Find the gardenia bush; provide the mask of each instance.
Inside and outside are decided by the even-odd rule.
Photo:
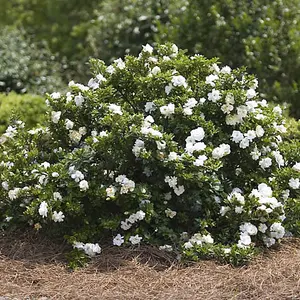
[[[0,210],[2,228],[23,227],[28,224],[41,232],[63,236],[74,246],[73,259],[78,259],[82,252],[91,257],[101,252],[101,245],[138,245],[146,243],[157,245],[163,251],[170,251],[191,259],[215,257],[237,264],[245,261],[261,247],[269,247],[277,243],[284,237],[286,224],[292,225],[299,221],[299,216],[290,213],[290,220],[285,217],[287,199],[298,199],[296,205],[299,210],[300,166],[299,155],[290,155],[288,160],[280,153],[281,136],[286,130],[281,108],[269,106],[266,100],[259,98],[256,91],[258,83],[254,76],[227,66],[219,66],[216,59],[209,60],[199,55],[189,57],[172,44],[158,46],[155,50],[148,43],[137,57],[126,56],[125,60],[118,59],[108,66],[100,60],[91,60],[94,77],[85,85],[73,82],[69,83],[69,92],[65,94],[53,93],[46,98],[49,109],[47,126],[26,131],[22,121],[17,120],[12,123],[2,137],[1,180],[2,184]]]

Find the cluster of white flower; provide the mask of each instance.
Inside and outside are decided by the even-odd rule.
[[[160,110],[161,114],[167,117],[169,117],[173,114],[175,113],[175,105],[172,103],[168,103],[170,104],[160,107]]]
[[[69,174],[71,177],[75,182],[79,183],[79,187],[81,191],[85,191],[89,189],[89,185],[87,181],[85,179],[84,181],[84,176],[82,172],[78,170],[75,169],[75,166],[70,166],[69,169]]]
[[[135,187],[135,182],[127,178],[126,175],[120,175],[115,178],[115,182],[120,184],[121,186],[120,194],[126,194],[126,193],[134,191]]]
[[[177,183],[177,179],[178,180],[176,176],[165,176],[165,182],[168,183],[171,188],[173,188],[174,192],[177,196],[179,196],[184,193],[185,189],[183,185],[179,185],[178,187]]]
[[[213,244],[214,242],[214,241],[210,234],[203,235],[199,233],[195,233],[189,240],[190,241],[185,242],[183,246],[184,246],[185,249],[189,249],[195,246],[195,245],[200,246],[201,246],[204,244]]]
[[[143,127],[142,125],[141,132],[142,134],[148,136],[150,135],[151,136],[162,138],[162,136],[163,136],[161,132],[151,127],[154,122],[154,120],[152,116],[147,116],[144,120]]]
[[[95,90],[96,89],[98,89],[101,83],[107,81],[105,77],[101,74],[96,75],[96,78],[91,78],[88,83],[88,87],[89,87]]]
[[[139,157],[141,152],[146,148],[144,148],[145,146],[144,140],[143,142],[141,139],[137,139],[135,142],[134,147],[133,145],[132,151],[136,157]]]
[[[201,151],[205,149],[206,147],[205,143],[199,141],[203,140],[205,133],[202,127],[198,127],[198,128],[191,130],[190,134],[191,135],[187,137],[185,141],[186,141],[185,151],[190,154],[193,154],[194,151]]]
[[[101,252],[101,248],[98,243],[95,244],[91,243],[87,243],[85,244],[81,242],[75,242],[73,245],[73,247],[79,249],[79,250],[83,250],[88,256],[93,257],[97,255],[95,254],[100,254]]]
[[[184,115],[185,115],[189,116],[193,114],[193,110],[192,110],[198,103],[196,99],[194,98],[189,98],[185,104],[184,105],[183,111]]]
[[[144,219],[146,215],[142,210],[140,210],[135,213],[131,214],[125,221],[121,221],[121,228],[124,230],[129,230],[132,226],[135,223]]]
[[[240,226],[241,235],[240,233],[240,239],[238,242],[237,246],[241,248],[243,248],[248,247],[251,243],[251,237],[249,236],[256,235],[258,232],[258,230],[256,226],[248,222],[244,223]]]
[[[217,147],[214,149],[213,149],[212,153],[212,157],[216,159],[218,159],[222,158],[227,155],[231,153],[230,145],[226,144],[221,144],[221,145]]]

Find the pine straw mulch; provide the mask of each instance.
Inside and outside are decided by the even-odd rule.
[[[28,233],[13,235],[0,235],[0,299],[102,299],[106,300],[117,299],[140,299],[144,300],[155,299],[171,300],[176,299],[202,299],[209,300],[236,299],[271,300],[300,299],[300,239],[285,239],[279,249],[270,251],[258,257],[247,266],[239,268],[234,268],[228,265],[220,265],[212,261],[204,261],[186,266],[182,266],[160,251],[147,247],[142,247],[138,249],[129,249],[109,248],[103,249],[103,253],[87,267],[72,272],[67,268],[63,253],[67,246],[62,243],[57,244]]]

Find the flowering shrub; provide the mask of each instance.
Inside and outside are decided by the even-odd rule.
[[[172,41],[182,48],[187,49],[192,53],[200,53],[210,57],[219,57],[233,68],[247,66],[249,71],[257,74],[260,84],[260,90],[268,100],[281,103],[286,102],[291,106],[290,113],[295,117],[299,118],[299,64],[300,42],[299,36],[300,16],[300,2],[296,0],[274,0],[252,1],[242,0],[238,1],[224,0],[205,0],[199,1],[182,0],[178,1],[171,1],[168,10],[168,20],[159,25],[156,40],[163,41]]]
[[[258,83],[254,76],[246,74],[243,70],[232,70],[229,66],[219,67],[216,59],[209,60],[202,56],[187,56],[174,45],[163,45],[154,50],[148,43],[137,57],[127,56],[124,60],[118,59],[108,66],[100,60],[91,60],[94,76],[86,85],[69,82],[70,91],[66,94],[54,93],[47,97],[47,103],[50,107],[47,127],[26,131],[21,120],[11,124],[2,138],[1,179],[2,183],[0,209],[2,227],[21,226],[27,223],[42,231],[64,235],[79,256],[83,250],[89,257],[101,252],[101,245],[107,241],[116,246],[148,243],[159,245],[161,250],[180,252],[192,259],[200,257],[216,257],[237,264],[249,258],[262,245],[269,247],[278,242],[285,234],[285,207],[290,198],[285,191],[289,186],[293,199],[299,199],[299,154],[291,155],[287,161],[280,151],[281,136],[286,130],[280,107],[270,107],[265,99],[260,99],[256,91]],[[278,174],[284,174],[284,180],[277,183]],[[291,223],[300,222],[296,217]]]

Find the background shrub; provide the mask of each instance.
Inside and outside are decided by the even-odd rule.
[[[25,122],[26,128],[34,128],[37,124],[42,123],[45,119],[46,106],[44,98],[40,96],[28,94],[23,95],[19,95],[14,92],[8,94],[0,93],[0,134],[4,133],[10,123],[12,117],[17,119],[21,119]]]
[[[63,84],[61,79],[60,64],[55,62],[55,58],[42,44],[34,44],[25,38],[22,31],[5,27],[5,28],[0,29],[1,42],[0,47],[0,92],[4,92],[15,91],[19,93],[24,93],[28,91],[34,93],[43,94],[47,91],[62,89]]]

